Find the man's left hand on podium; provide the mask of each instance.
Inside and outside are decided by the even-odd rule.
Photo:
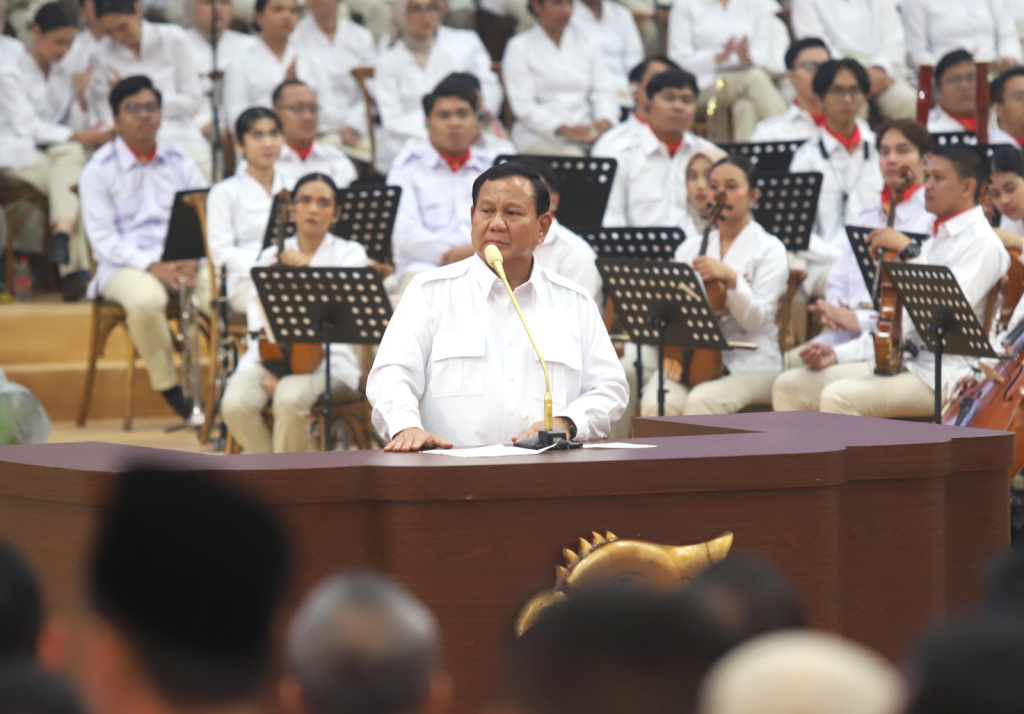
[[[535,435],[541,430],[545,429],[544,421],[538,421],[531,425],[528,429],[518,436],[511,438],[513,442],[528,438]],[[553,429],[564,431],[567,436],[571,435],[571,424],[569,420],[563,417],[553,417]]]
[[[401,452],[406,452],[437,448],[448,449],[453,448],[453,444],[448,440],[416,427],[411,427],[402,430],[384,447],[384,451]]]

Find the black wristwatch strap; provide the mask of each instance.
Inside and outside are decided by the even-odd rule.
[[[906,261],[918,257],[921,251],[921,246],[912,240],[899,254],[900,261]]]
[[[569,439],[571,440],[575,438],[577,434],[577,427],[572,419],[567,417],[563,417],[569,422]]]

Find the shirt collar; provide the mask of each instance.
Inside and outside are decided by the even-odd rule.
[[[420,146],[419,153],[426,161],[431,168],[445,168],[451,173],[459,173],[468,169],[480,174],[490,166],[489,162],[482,159],[479,151],[475,150],[475,146],[470,146],[469,157],[458,171],[452,171],[443,157],[432,144],[428,137]]]
[[[933,229],[933,237],[938,238],[945,236],[955,237],[966,230],[979,221],[986,221],[983,209],[979,204],[969,209],[964,210],[941,219],[936,219]]]
[[[283,143],[280,159],[288,158],[297,161],[301,163],[310,159],[319,157],[319,145],[316,139],[313,139],[309,152],[304,160],[295,149],[290,146],[287,142]]]
[[[640,127],[641,137],[640,141],[642,151],[644,155],[650,155],[654,153],[662,154],[671,158],[687,153],[684,149],[690,149],[694,144],[695,138],[693,133],[689,131],[684,132],[681,142],[674,155],[670,155],[668,147],[659,139],[650,126],[648,122],[637,121]]]
[[[849,156],[855,156],[864,149],[860,148],[852,153],[846,149],[832,133],[825,126],[821,126],[820,138],[828,154],[840,153]],[[860,133],[860,147],[864,146],[866,136],[865,129],[858,119],[857,126]]]
[[[470,263],[469,271],[480,292],[482,298],[486,301],[492,291],[497,290],[503,295],[507,295],[504,285],[497,275],[482,258],[475,254],[469,259]],[[521,286],[515,289],[517,301],[525,302],[524,298],[528,299],[536,292],[538,283],[537,279],[540,273],[540,267],[534,259],[530,278]]]
[[[167,148],[158,141],[156,145],[156,153],[153,159],[144,164],[138,160],[134,153],[121,136],[117,136],[114,141],[114,151],[118,164],[123,171],[127,171],[134,166],[145,166],[158,164],[166,160],[167,154]]]

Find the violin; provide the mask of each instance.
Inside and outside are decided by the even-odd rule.
[[[1007,249],[1011,258],[1010,268],[1007,273],[1007,286],[1000,309],[1000,315],[997,324],[997,332],[1004,330],[1009,326],[1009,322],[1021,298],[1024,294],[1024,266],[1021,262],[1021,250],[1015,248]]]
[[[878,321],[874,336],[875,360],[875,374],[886,376],[898,374],[902,366],[902,304],[888,274],[882,267],[882,261],[895,261],[899,259],[899,252],[887,249],[879,249],[878,259],[872,296],[874,304],[878,305]],[[897,206],[902,202],[905,191],[912,185],[913,177],[910,172],[904,172],[902,176],[903,184],[893,192],[887,218],[887,228],[893,228]]]
[[[286,345],[272,340],[265,330],[259,341],[259,353],[264,367],[279,377],[289,374],[307,374],[315,371],[323,360],[324,348],[320,343],[294,343]],[[283,188],[275,198],[272,210],[270,230],[273,241],[277,249],[277,266],[282,266],[281,257],[284,251],[285,232],[289,219],[289,208],[291,201],[291,194]]]

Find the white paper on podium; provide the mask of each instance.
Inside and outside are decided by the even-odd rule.
[[[483,458],[532,456],[542,453],[554,447],[550,446],[536,450],[527,449],[501,444],[487,446],[456,449],[436,449],[424,451],[420,453],[442,455],[460,458]],[[655,445],[647,444],[639,444],[615,442],[615,443],[584,443],[582,448],[617,449],[632,449],[655,448]]]

